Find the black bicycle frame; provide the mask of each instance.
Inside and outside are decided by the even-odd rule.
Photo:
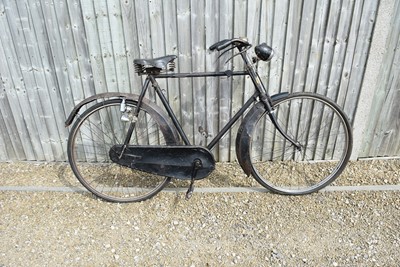
[[[169,103],[158,84],[155,78],[182,78],[205,77],[210,77],[227,76],[225,72],[219,72],[217,73],[195,73],[169,74],[155,75],[157,76],[149,75],[147,78],[152,84],[157,94],[164,106],[179,134],[182,138],[186,146],[191,144],[185,133],[181,125],[178,121]],[[217,135],[213,139],[207,146],[210,151],[235,123],[256,100],[259,95],[257,91],[249,98],[239,111],[234,115]],[[228,76],[240,76],[247,75],[247,72],[230,72]]]
[[[207,146],[207,149],[212,150],[219,141],[237,121],[253,103],[258,100],[264,103],[266,110],[275,126],[280,133],[296,147],[300,148],[298,144],[292,138],[287,135],[279,125],[274,115],[273,114],[272,101],[255,68],[252,64],[245,51],[239,48],[240,53],[246,65],[247,71],[233,71],[229,70],[222,72],[209,72],[187,73],[169,73],[163,74],[157,73],[148,75],[143,86],[139,99],[137,108],[137,112],[139,111],[141,104],[141,100],[143,99],[149,85],[151,83],[172,121],[175,127],[182,139],[185,145],[191,145],[189,140],[171,107],[168,101],[157,82],[155,78],[190,78],[213,77],[219,77],[244,76],[249,75],[251,78],[256,88],[254,93],[245,103],[240,109],[228,122],[223,128],[211,141]],[[125,143],[129,142],[130,137],[128,133]],[[134,127],[131,122],[130,129]]]

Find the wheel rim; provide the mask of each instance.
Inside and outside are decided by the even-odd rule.
[[[341,111],[336,110],[335,104],[325,98],[304,94],[300,94],[281,100],[275,104],[275,113],[279,123],[282,127],[295,141],[300,143],[301,149],[297,149],[279,134],[270,121],[269,117],[264,114],[257,123],[252,136],[251,157],[253,173],[258,181],[264,186],[275,192],[286,194],[304,194],[316,191],[332,182],[343,170],[350,156],[351,144],[351,136],[348,123]]]
[[[120,101],[111,101],[106,104],[101,105],[97,105],[85,112],[74,127],[73,134],[70,139],[70,162],[73,170],[79,181],[90,191],[96,195],[108,201],[121,202],[128,202],[144,200],[159,192],[171,179],[131,169],[117,164],[111,161],[108,155],[109,151],[114,145],[123,143],[125,138],[125,134],[129,126],[129,122],[121,121]],[[142,145],[165,145],[166,143],[164,134],[160,129],[155,119],[145,111],[141,110],[137,120],[135,130],[129,144]],[[128,105],[134,110],[132,103]]]

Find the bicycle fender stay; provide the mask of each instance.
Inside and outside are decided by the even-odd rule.
[[[109,93],[103,93],[94,95],[83,100],[74,107],[69,116],[65,122],[65,128],[71,125],[78,114],[80,109],[84,106],[90,103],[99,99],[113,99],[117,98],[122,99],[124,98],[129,101],[130,100],[138,103],[139,95],[128,93],[111,92]],[[179,140],[179,138],[176,129],[170,120],[168,115],[158,106],[153,102],[148,99],[143,98],[142,102],[142,106],[148,111],[152,113],[157,120],[160,126],[164,128],[168,132],[176,138],[175,140]]]
[[[250,147],[252,140],[252,134],[255,126],[260,117],[264,114],[266,110],[264,105],[262,102],[258,102],[257,104],[252,107],[243,120],[241,124],[237,133],[236,140],[236,152],[237,158],[239,163],[246,175],[250,176],[252,171],[250,155]],[[272,96],[271,95],[272,103],[289,95],[286,91]]]

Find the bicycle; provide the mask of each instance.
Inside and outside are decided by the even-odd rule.
[[[120,93],[101,93],[88,98],[76,105],[64,125],[68,126],[75,122],[71,129],[68,141],[68,158],[73,172],[84,187],[98,197],[111,202],[134,202],[149,199],[162,190],[172,179],[189,180],[190,184],[185,198],[190,198],[194,189],[194,181],[207,177],[215,168],[215,160],[211,150],[239,119],[243,118],[236,137],[236,151],[237,159],[245,174],[253,177],[263,186],[273,193],[293,195],[301,195],[315,192],[325,187],[337,178],[348,163],[352,148],[352,135],[351,126],[345,114],[339,106],[325,96],[310,92],[294,93],[283,92],[270,96],[257,73],[256,61],[269,61],[273,55],[273,49],[264,43],[254,47],[256,57],[251,58],[247,52],[252,46],[245,37],[221,40],[210,47],[211,51],[222,51],[221,55],[233,49],[237,49],[238,53],[231,57],[240,56],[244,63],[245,69],[241,71],[206,72],[192,73],[174,73],[176,55],[152,59],[134,59],[135,70],[139,76],[146,75],[140,94]],[[156,79],[179,78],[246,76],[250,76],[255,88],[254,93],[241,108],[206,146],[196,146],[191,144]],[[162,103],[163,109],[145,96],[150,87],[154,88],[155,94]],[[80,109],[92,102],[82,114],[78,114]]]

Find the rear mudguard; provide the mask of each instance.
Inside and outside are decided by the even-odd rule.
[[[158,124],[163,132],[169,135],[169,140],[168,144],[173,145],[179,145],[179,138],[176,129],[173,124],[170,120],[168,115],[158,106],[153,102],[148,99],[143,98],[142,103],[142,107],[154,116],[152,117],[157,120]],[[65,128],[71,125],[78,114],[80,109],[84,106],[92,102],[96,101],[100,99],[106,100],[107,99],[124,99],[124,98],[128,101],[138,102],[139,95],[128,93],[111,92],[109,93],[105,93],[97,94],[83,100],[75,106],[67,119],[65,123]]]
[[[250,153],[250,147],[252,140],[252,134],[255,126],[258,121],[262,115],[266,112],[265,106],[261,101],[251,108],[243,120],[237,133],[236,142],[236,153],[238,161],[244,172],[248,175],[250,175],[252,170],[251,164]],[[289,94],[285,92],[286,93],[281,93],[271,96],[272,102],[273,104],[277,101],[285,97]]]

